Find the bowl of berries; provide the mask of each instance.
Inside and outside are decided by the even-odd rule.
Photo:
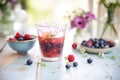
[[[92,38],[88,40],[83,40],[81,43],[81,48],[85,49],[85,51],[92,53],[106,53],[110,52],[116,47],[117,43],[113,40],[106,39],[100,38]]]
[[[15,35],[7,36],[6,39],[9,45],[13,50],[17,51],[17,53],[22,54],[27,54],[28,50],[30,50],[34,45],[36,41],[36,38],[38,38],[34,35],[26,34],[22,35],[21,33],[17,32]]]

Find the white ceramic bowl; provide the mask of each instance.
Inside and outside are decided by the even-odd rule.
[[[101,49],[95,48],[91,48],[81,45],[80,44],[81,48],[85,49],[85,51],[92,53],[106,53],[110,52],[117,46],[117,42],[115,41],[111,41],[113,42],[115,46],[114,47]]]

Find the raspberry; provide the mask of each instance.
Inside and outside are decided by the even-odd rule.
[[[113,42],[111,41],[107,41],[108,44],[113,44]]]
[[[72,46],[73,49],[76,49],[77,47],[77,43],[73,43]]]
[[[17,39],[13,38],[11,38],[10,36],[9,41],[15,41]]]
[[[107,41],[107,42],[109,46],[110,47],[112,47],[116,45],[111,41]]]
[[[75,59],[74,55],[70,54],[69,56],[68,54],[68,60],[69,62],[73,62]]]
[[[92,40],[89,40],[88,42],[87,40],[87,44],[91,46],[93,45],[93,44]]]
[[[30,40],[30,35],[29,34],[25,34],[24,37],[25,40]]]
[[[21,37],[21,35],[18,31],[15,36],[16,39]]]

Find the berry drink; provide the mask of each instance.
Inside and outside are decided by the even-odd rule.
[[[38,38],[41,52],[42,56],[42,60],[49,61],[55,61],[59,59],[60,59],[60,58],[62,55],[64,43],[65,35],[66,28],[64,27],[52,27],[54,26],[50,27],[44,26],[39,25],[37,28],[38,32]]]
[[[41,51],[43,56],[45,57],[52,58],[61,56],[63,48],[64,41],[64,37],[56,38],[48,38],[42,39],[42,37],[39,37],[39,42]]]

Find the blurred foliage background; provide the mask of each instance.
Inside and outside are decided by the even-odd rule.
[[[75,8],[81,7],[82,8],[87,9],[88,7],[88,0],[28,0],[27,3],[27,10],[29,17],[29,22],[33,24],[40,21],[44,21],[44,20],[56,22],[56,21],[59,22],[64,22],[64,17],[68,11],[70,11],[74,9]]]
[[[91,0],[2,0],[1,1],[0,3],[5,3],[5,1],[7,1],[8,4],[7,5],[5,10],[9,10],[6,12],[10,12],[8,13],[11,15],[7,16],[8,20],[10,20],[11,23],[6,24],[8,23],[3,24],[1,20],[0,23],[0,35],[4,34],[7,35],[12,34],[19,31],[20,32],[24,33],[27,32],[33,32],[33,29],[31,28],[35,28],[35,24],[38,23],[44,22],[44,21],[57,23],[61,24],[59,23],[67,23],[69,24],[66,19],[65,16],[69,14],[67,13],[70,12],[77,8],[81,8],[85,10],[86,11],[92,10],[91,9],[90,5],[94,5],[92,4],[88,4],[93,2],[93,0],[89,1]],[[6,14],[4,13],[0,13],[0,17],[1,17]],[[0,8],[0,12],[2,12],[1,10]],[[0,7],[1,9],[1,5]]]

